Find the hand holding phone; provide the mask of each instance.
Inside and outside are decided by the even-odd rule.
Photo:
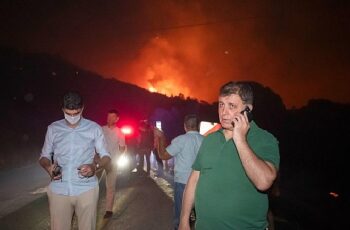
[[[61,166],[57,165],[56,164],[52,171],[52,175],[55,177],[59,176],[60,174],[61,176]]]
[[[59,180],[61,179],[62,181],[62,167],[59,165],[55,163],[55,165],[54,163],[51,167],[51,180]]]
[[[245,109],[240,112],[243,116],[245,112],[247,115],[248,121],[251,122],[253,118],[252,112],[251,111],[249,107],[247,106],[246,105]],[[232,122],[232,126],[234,127],[234,122]]]
[[[93,176],[95,173],[95,167],[93,167],[93,164],[84,164],[82,165],[77,168],[79,176],[81,177],[79,178],[85,178]]]
[[[156,128],[159,128],[157,129],[162,130],[161,121],[156,121]]]
[[[249,107],[247,105],[244,110],[241,111],[241,114],[245,115],[243,114],[246,112],[248,120],[250,123],[252,121],[253,117],[252,113]]]

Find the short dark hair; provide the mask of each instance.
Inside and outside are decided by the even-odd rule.
[[[116,114],[119,118],[119,111],[116,109],[111,109],[107,112],[110,114]]]
[[[187,129],[195,130],[199,130],[199,125],[200,121],[198,116],[195,114],[189,114],[185,116],[184,120],[184,124]]]
[[[62,108],[65,109],[74,110],[83,108],[84,104],[83,105],[83,100],[81,96],[78,92],[74,91],[69,91],[65,93],[63,97]]]
[[[244,104],[253,104],[254,99],[253,90],[249,83],[245,82],[239,82],[241,81],[236,82],[230,81],[223,85],[220,89],[219,95],[222,96],[228,96],[232,94],[235,94],[239,96],[242,100]]]

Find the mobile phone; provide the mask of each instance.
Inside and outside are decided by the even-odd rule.
[[[162,130],[161,121],[156,121],[156,128],[159,128],[157,129]]]
[[[57,165],[56,165],[53,170],[52,173],[53,176],[57,176],[61,175],[62,171],[62,170],[61,166]]]
[[[253,118],[253,115],[249,107],[247,105],[244,110],[241,111],[241,114],[245,115],[244,114],[245,111],[247,113],[248,121],[251,122]]]
[[[249,122],[251,122],[253,118],[253,115],[249,107],[247,106],[246,105],[245,109],[240,112],[240,113],[244,115],[245,111],[246,112],[248,119]],[[234,122],[232,122],[232,126],[234,127]]]

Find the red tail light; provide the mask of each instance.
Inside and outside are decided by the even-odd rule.
[[[130,126],[124,126],[121,128],[121,132],[126,136],[133,134],[133,128]]]

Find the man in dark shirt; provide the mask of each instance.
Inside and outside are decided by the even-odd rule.
[[[139,160],[137,168],[137,172],[139,173],[143,173],[144,163],[144,157],[146,157],[147,169],[146,173],[149,177],[151,168],[150,165],[150,156],[152,151],[154,147],[154,136],[153,131],[147,121],[144,120],[140,122],[139,128],[138,147],[137,153],[139,156]]]

